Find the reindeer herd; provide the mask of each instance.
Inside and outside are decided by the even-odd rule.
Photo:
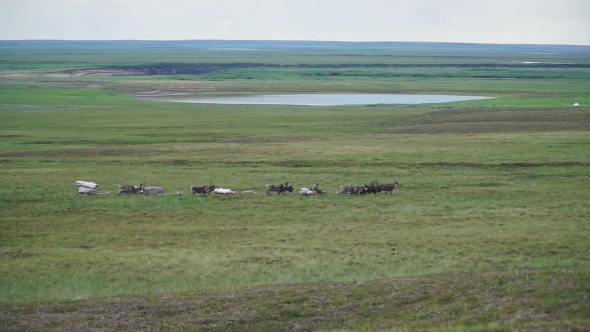
[[[383,192],[391,194],[393,190],[401,186],[401,184],[394,180],[394,183],[381,184],[376,181],[372,181],[369,185],[349,185],[341,186],[341,191],[336,193],[337,194],[365,195],[366,194],[377,194]]]
[[[346,185],[340,186],[340,191],[335,192],[335,194],[343,195],[347,194],[356,195],[378,194],[382,192],[391,194],[394,189],[398,188],[402,185],[394,179],[394,183],[380,183],[377,181],[373,181],[369,184],[359,185]],[[165,195],[162,187],[152,185],[145,187],[146,183],[142,183],[138,186],[132,185],[119,185],[118,195],[124,195],[139,194],[159,196]],[[209,185],[193,186],[189,187],[193,196],[198,195],[202,197],[207,197],[211,193],[219,195],[233,195],[237,192],[227,188],[220,188],[211,183]],[[266,195],[270,195],[274,192],[278,195],[286,195],[287,192],[293,193],[294,187],[287,182],[284,183],[266,184]],[[93,195],[98,194],[96,183],[83,181],[76,181],[78,185],[78,195]],[[302,196],[324,195],[328,192],[320,189],[317,182],[309,188],[301,188],[298,195]],[[240,192],[243,194],[253,194],[257,192],[253,189]],[[183,193],[179,191],[174,195],[180,195]]]

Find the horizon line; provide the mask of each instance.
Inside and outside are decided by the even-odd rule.
[[[478,45],[485,45],[538,46],[567,46],[590,47],[590,44],[570,44],[548,43],[509,43],[487,42],[474,42],[452,41],[403,41],[399,40],[395,41],[391,40],[358,41],[344,40],[317,40],[295,39],[0,39],[0,42],[87,42],[200,42],[277,42],[300,42],[323,43],[348,43],[352,44],[385,43],[404,43],[427,44],[455,44]]]

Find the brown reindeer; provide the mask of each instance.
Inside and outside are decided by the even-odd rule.
[[[118,195],[124,194],[128,194],[129,195],[133,193],[134,194],[140,194],[144,192],[144,188],[142,187],[146,184],[145,183],[141,183],[139,187],[131,185],[119,185],[119,188]]]
[[[379,190],[384,192],[387,193],[389,192],[391,194],[394,189],[401,187],[401,184],[394,179],[394,183],[388,184],[379,184]]]
[[[191,195],[200,194],[201,197],[206,197],[208,193],[212,192],[215,188],[215,185],[211,184],[208,186],[199,186],[189,187],[191,190]]]
[[[266,187],[267,187],[266,194],[271,196],[271,192],[276,191],[278,196],[280,194],[284,195],[287,191],[292,193],[293,191],[293,186],[289,186],[289,182],[285,182],[285,184],[267,184]]]

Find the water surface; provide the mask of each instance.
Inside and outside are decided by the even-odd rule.
[[[157,97],[141,98],[152,100],[174,102],[192,103],[223,104],[293,105],[320,106],[357,105],[388,104],[423,104],[452,102],[487,99],[490,97],[474,96],[444,95],[417,95],[395,94],[278,94],[274,95],[225,96]]]

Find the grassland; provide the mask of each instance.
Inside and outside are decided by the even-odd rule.
[[[149,330],[378,330],[382,329],[435,330],[580,330],[589,329],[590,207],[590,112],[590,53],[545,54],[362,50],[249,51],[176,50],[0,49],[0,330]],[[179,104],[136,100],[133,95],[152,91],[182,93],[369,92],[484,95],[495,99],[434,105],[381,105],[325,107]],[[163,186],[166,192],[184,191],[185,195],[156,197],[112,195],[77,197],[75,180],[96,181],[101,191],[116,191],[118,184],[148,182]],[[403,183],[393,194],[362,197],[333,195],[340,185],[395,181]],[[290,181],[297,189],[318,182],[329,196],[264,196],[265,183]],[[255,188],[259,194],[201,198],[187,195],[189,186],[210,183],[240,191]],[[157,68],[158,75],[120,76],[71,75],[75,71],[100,68]],[[217,66],[213,71],[190,75],[182,72],[183,64],[199,64],[203,68]],[[520,62],[542,62],[527,67]],[[550,67],[542,63],[568,63]]]

